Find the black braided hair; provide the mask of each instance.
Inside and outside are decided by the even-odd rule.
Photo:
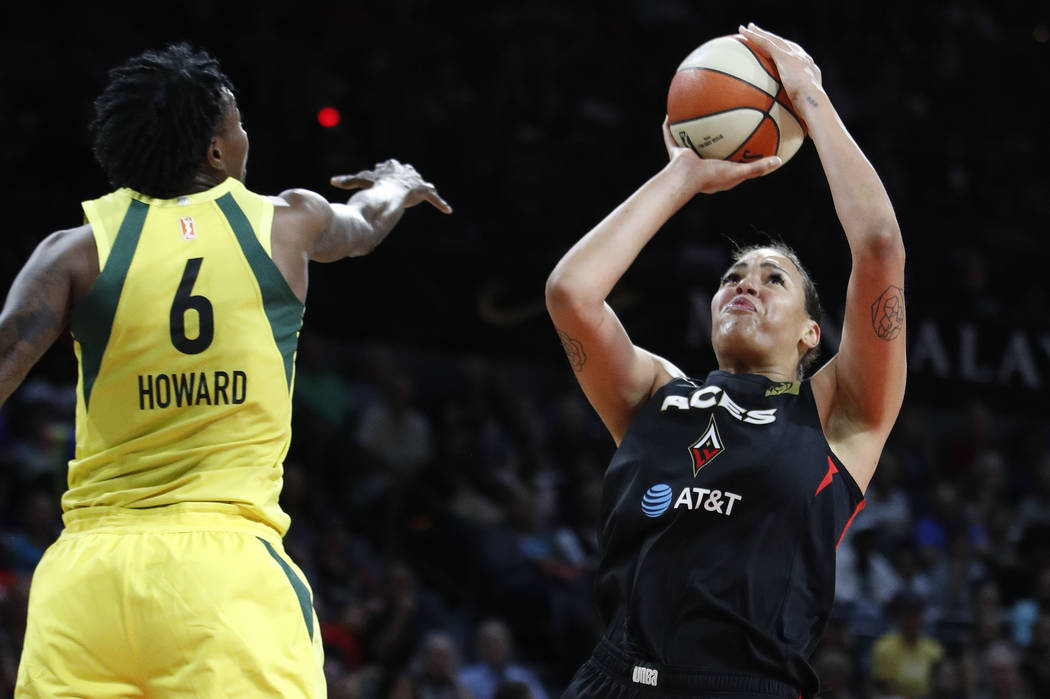
[[[95,156],[114,188],[127,187],[152,197],[171,198],[187,192],[195,176],[204,164],[208,145],[219,128],[232,86],[216,60],[203,50],[195,50],[185,43],[178,43],[159,51],[149,50],[108,71],[109,81],[95,102],[95,118],[92,124]]]

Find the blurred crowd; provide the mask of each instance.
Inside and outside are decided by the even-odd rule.
[[[302,339],[296,383],[293,447],[287,460],[282,505],[293,519],[285,546],[312,583],[325,649],[330,696],[370,699],[556,697],[602,633],[592,592],[603,471],[613,450],[611,441],[566,369],[478,356],[461,357],[377,344],[353,345],[306,333]],[[893,433],[860,512],[839,548],[835,608],[814,661],[827,697],[1033,698],[1050,696],[1050,437],[1042,421],[1004,418],[976,401],[961,411],[944,413],[909,404]],[[0,668],[9,690],[18,658],[28,584],[34,565],[61,528],[57,504],[72,443],[71,388],[32,379],[0,414],[0,490],[9,506],[0,530]]]

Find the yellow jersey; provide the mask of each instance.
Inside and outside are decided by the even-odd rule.
[[[68,488],[61,501],[65,513],[84,508],[153,508],[172,505],[235,513],[270,525],[283,535],[290,521],[278,504],[285,458],[291,439],[291,403],[296,347],[304,309],[271,258],[272,204],[231,177],[212,189],[171,200],[153,199],[126,188],[82,204],[98,249],[100,276],[70,316],[78,367],[75,458],[69,463]]]

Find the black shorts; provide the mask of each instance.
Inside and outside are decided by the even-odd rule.
[[[634,659],[603,638],[590,658],[580,668],[562,695],[562,699],[658,699],[662,697],[677,699],[688,697],[699,699],[799,699],[800,691],[790,685],[763,677],[738,674],[720,674],[686,670],[676,667],[662,666]]]

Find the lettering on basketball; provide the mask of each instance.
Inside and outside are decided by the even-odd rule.
[[[745,149],[741,155],[741,159],[745,161],[751,161],[759,159],[763,157],[763,154],[759,153],[754,153],[747,149]]]
[[[736,419],[747,424],[760,425],[769,424],[775,422],[777,409],[746,409],[739,405],[719,386],[710,385],[697,389],[688,396],[678,395],[670,395],[665,398],[661,406],[661,413],[673,408],[677,410],[702,409],[708,409],[716,406],[723,409]]]
[[[247,377],[243,370],[227,371],[148,374],[138,376],[138,410],[149,410],[186,407],[204,405],[235,405],[244,403],[246,399]]]
[[[892,341],[899,336],[905,324],[905,306],[904,293],[902,288],[890,285],[871,305],[871,315],[873,328],[877,337],[886,341]]]
[[[575,372],[581,371],[587,360],[582,344],[579,340],[571,337],[563,331],[558,329],[558,335],[571,366]]]

